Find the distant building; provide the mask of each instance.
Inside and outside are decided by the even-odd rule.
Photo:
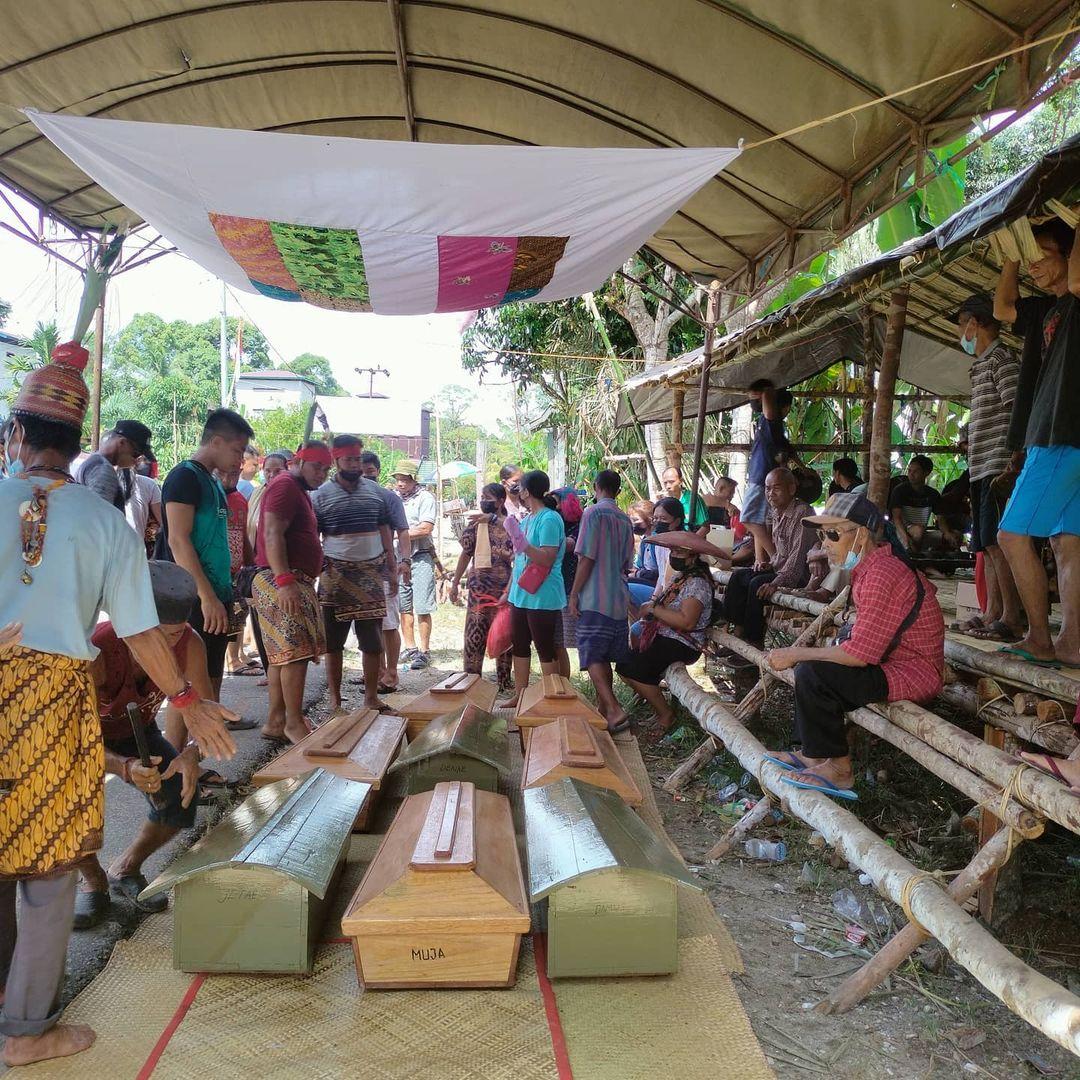
[[[13,365],[23,358],[36,356],[35,351],[21,338],[0,331],[0,420],[8,416],[8,399],[15,382]]]
[[[250,416],[258,416],[266,412],[280,408],[309,407],[316,399],[316,385],[312,380],[290,371],[273,369],[269,370],[242,373],[237,380],[236,396],[237,404]]]
[[[398,400],[377,393],[370,395],[349,397],[317,396],[315,420],[325,431],[335,434],[351,433],[367,438],[377,438],[390,449],[398,451],[419,461],[430,456],[430,436],[431,412],[416,402]]]

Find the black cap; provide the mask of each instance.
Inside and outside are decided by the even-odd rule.
[[[159,620],[163,624],[177,624],[187,622],[198,594],[195,580],[191,574],[181,566],[168,561],[150,560],[149,567],[153,594]]]
[[[121,420],[114,425],[112,429],[114,433],[127,439],[133,445],[138,455],[148,455],[152,434],[151,430],[144,424],[135,420]]]
[[[963,301],[958,309],[952,316],[952,321],[959,322],[963,315],[973,315],[981,322],[996,321],[994,314],[994,304],[992,294],[985,292],[973,294]]]

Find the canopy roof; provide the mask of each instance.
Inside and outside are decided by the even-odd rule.
[[[979,291],[992,291],[1002,262],[991,234],[1023,217],[1048,213],[1047,201],[1069,208],[1080,201],[1080,136],[1076,136],[952,216],[938,228],[856,268],[801,296],[798,300],[716,341],[709,380],[708,413],[740,406],[747,398],[742,390],[758,378],[770,378],[779,385],[793,386],[843,359],[864,362],[866,338],[862,315],[871,314],[875,341],[874,355],[880,355],[890,292],[901,284],[909,285],[910,295],[898,377],[928,392],[945,397],[965,397],[970,394],[969,359],[959,348],[955,315],[961,301]],[[627,380],[624,388],[635,415],[621,397],[617,424],[670,421],[674,390],[684,389],[684,417],[696,417],[702,352],[700,348]],[[1014,345],[1020,343],[1007,332],[1002,335]]]
[[[966,128],[971,114],[1025,102],[1069,46],[1074,35],[998,61],[989,59],[1069,26],[1070,0],[878,0],[743,0],[604,0],[536,6],[517,0],[166,0],[134,6],[124,0],[50,0],[47,18],[38,5],[6,3],[0,46],[0,177],[70,224],[88,229],[130,221],[134,216],[70,162],[17,110],[23,106],[76,115],[283,132],[431,142],[643,147],[720,146],[756,141],[946,74],[944,79],[840,119],[748,151],[654,233],[649,245],[662,257],[693,274],[730,279],[743,270],[756,285],[775,258],[781,266],[824,245],[822,230],[844,229],[894,190],[898,169],[909,169],[918,144],[938,145]]]

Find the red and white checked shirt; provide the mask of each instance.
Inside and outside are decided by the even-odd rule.
[[[901,624],[911,611],[916,599],[915,573],[886,544],[877,548],[854,568],[851,581],[856,617],[851,637],[840,645],[849,654],[871,665],[879,664]],[[944,665],[944,622],[934,586],[920,572],[925,592],[920,611],[912,624],[903,633],[896,647],[882,666],[888,683],[888,700],[924,701],[934,697],[942,688]]]

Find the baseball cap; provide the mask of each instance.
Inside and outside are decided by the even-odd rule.
[[[417,479],[419,468],[418,462],[410,459],[404,459],[395,466],[393,474],[395,477],[400,476]]]
[[[835,524],[848,521],[875,531],[881,527],[884,519],[878,507],[863,495],[850,492],[832,494],[826,503],[823,511],[819,514],[803,518],[804,527],[815,527]]]
[[[147,455],[150,449],[150,444],[152,437],[151,429],[139,421],[133,420],[120,420],[113,427],[114,433],[127,439],[133,446],[139,455]]]
[[[993,298],[987,291],[973,294],[963,301],[958,309],[951,317],[953,322],[959,322],[962,316],[970,314],[983,321],[995,320]]]

